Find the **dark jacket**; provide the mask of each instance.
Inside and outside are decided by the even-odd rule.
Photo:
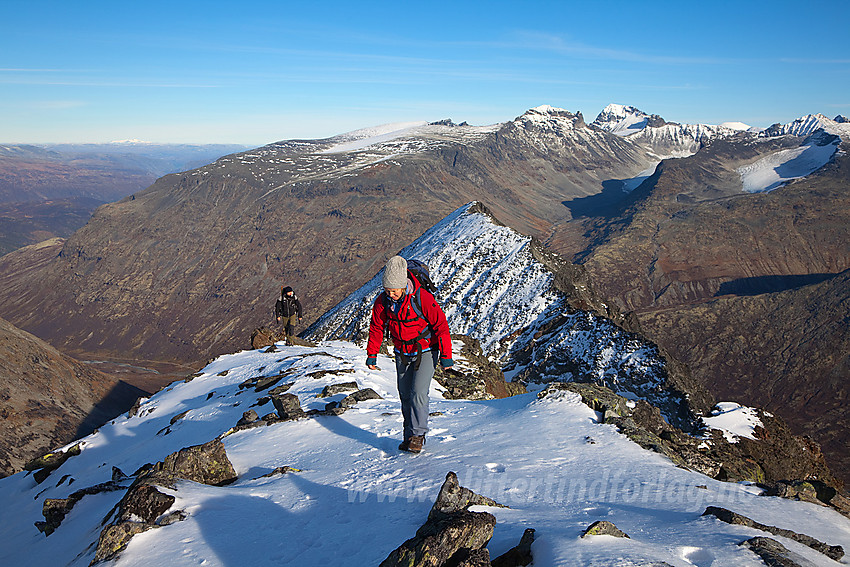
[[[300,302],[294,293],[290,296],[282,293],[281,299],[276,302],[275,311],[275,317],[289,317],[296,314],[299,318],[302,318],[302,307]]]

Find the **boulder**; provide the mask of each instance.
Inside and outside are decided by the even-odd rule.
[[[460,511],[443,517],[438,520],[429,520],[417,531],[415,536],[408,540],[395,550],[381,563],[379,567],[439,567],[449,564],[456,564],[469,558],[471,553],[484,547],[491,539],[496,521],[494,515],[484,512]]]
[[[293,394],[285,393],[280,395],[275,394],[271,395],[272,402],[281,420],[294,420],[307,416],[301,407],[298,397]]]
[[[711,515],[724,522],[735,525],[741,525],[759,530],[790,539],[807,546],[819,552],[838,562],[845,555],[842,546],[838,545],[832,546],[824,543],[810,536],[798,533],[790,530],[762,524],[745,516],[741,515],[720,507],[708,506],[702,516]]]
[[[491,561],[491,567],[524,567],[532,563],[533,559],[531,552],[531,546],[534,540],[535,529],[529,528],[524,532],[518,545]]]
[[[222,486],[237,480],[237,475],[226,454],[224,446],[220,440],[214,440],[204,444],[184,448],[167,456],[162,462],[156,464],[144,477],[145,482],[160,484],[164,486],[173,487],[176,480],[183,479],[216,486]]]
[[[371,388],[365,388],[348,395],[340,402],[340,406],[344,408],[349,408],[362,401],[373,399],[384,399]]]
[[[166,514],[175,501],[175,497],[161,492],[156,485],[174,488],[177,480],[187,480],[215,486],[221,486],[235,481],[237,476],[220,440],[216,439],[204,444],[184,448],[167,456],[164,460],[153,465],[147,465],[138,470],[136,480],[116,507],[118,512],[115,521],[104,528],[100,534],[93,564],[101,561],[114,559],[126,547],[133,535],[184,519],[186,514],[179,510]]]
[[[84,496],[106,492],[127,489],[127,484],[121,484],[118,480],[113,480],[108,482],[99,484],[76,491],[66,498],[56,499],[46,498],[43,504],[42,514],[46,520],[35,522],[35,526],[43,533],[47,536],[51,535],[61,524],[65,517],[71,510]],[[116,476],[113,471],[113,478]]]
[[[616,525],[608,521],[596,521],[586,528],[581,537],[584,538],[593,535],[607,535],[622,538],[629,538],[629,536],[616,527]]]
[[[249,410],[243,413],[242,418],[237,422],[237,426],[250,424],[255,422],[260,418],[255,410]]]
[[[316,396],[318,398],[326,398],[341,393],[358,389],[358,386],[356,382],[345,382],[343,383],[332,384],[324,387],[321,393]]]
[[[802,567],[801,563],[798,563],[799,556],[791,552],[777,541],[766,537],[755,537],[738,544],[749,549],[758,555],[768,567]],[[803,560],[807,564],[810,562]]]
[[[99,537],[94,558],[90,566],[102,561],[107,561],[116,558],[121,551],[125,549],[131,538],[135,535],[157,527],[156,525],[142,522],[123,522],[116,524],[110,524],[103,529]]]
[[[425,523],[417,531],[415,536],[405,542],[395,550],[381,563],[381,567],[438,567],[446,565],[466,565],[470,567],[489,565],[489,552],[484,548],[492,536],[496,521],[494,516],[486,512],[472,512],[467,509],[472,505],[482,505],[499,506],[496,502],[459,485],[456,474],[449,472]]]
[[[39,484],[45,480],[53,470],[58,469],[68,458],[81,454],[81,447],[79,443],[74,445],[65,451],[54,452],[48,453],[38,458],[32,460],[26,463],[23,468],[28,471],[34,471],[33,476],[34,480]]]
[[[273,346],[276,342],[285,340],[286,336],[284,332],[271,329],[264,326],[261,326],[253,331],[250,338],[251,348],[256,350],[257,349]]]

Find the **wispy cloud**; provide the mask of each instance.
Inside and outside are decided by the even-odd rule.
[[[736,59],[709,57],[686,57],[675,55],[665,55],[651,54],[596,46],[570,40],[558,35],[542,32],[521,30],[514,33],[513,38],[506,43],[496,44],[506,49],[519,49],[544,51],[581,58],[667,65],[686,65],[690,64],[713,65],[726,64],[732,62],[742,63],[748,61],[743,59]]]

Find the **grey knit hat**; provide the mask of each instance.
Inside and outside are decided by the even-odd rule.
[[[403,257],[396,255],[388,260],[383,275],[383,287],[387,289],[403,289],[407,287],[407,262]]]

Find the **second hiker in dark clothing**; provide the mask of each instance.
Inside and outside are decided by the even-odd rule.
[[[296,321],[300,322],[303,317],[302,307],[300,301],[294,293],[291,287],[288,286],[281,289],[281,298],[276,302],[275,313],[278,322],[284,326],[285,331],[288,336],[295,336],[295,325]]]

